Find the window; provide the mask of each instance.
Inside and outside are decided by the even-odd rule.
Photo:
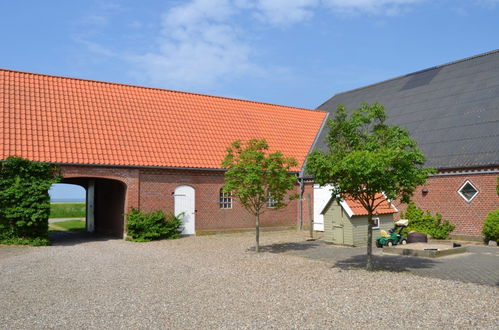
[[[461,187],[458,192],[467,202],[471,202],[476,195],[477,195],[479,191],[472,185],[470,181],[466,181]]]
[[[228,192],[224,192],[221,188],[220,190],[219,199],[219,207],[222,209],[231,209],[232,207],[232,193]]]
[[[273,199],[272,195],[269,191],[268,193],[267,206],[269,208],[274,208],[277,204],[277,200]]]
[[[373,225],[372,229],[379,229],[380,227],[380,219],[378,218],[374,218],[372,219],[373,221]]]

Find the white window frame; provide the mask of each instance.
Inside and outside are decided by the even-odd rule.
[[[275,208],[276,204],[277,204],[277,200],[275,200],[272,198],[272,194],[269,192],[268,191],[267,196],[268,196],[266,205],[268,209],[269,208]]]
[[[473,185],[471,181],[467,180],[460,186],[460,187],[458,190],[459,195],[468,203],[472,203],[471,202],[479,193],[480,192],[478,188]],[[465,195],[461,193],[461,190],[468,184],[470,184],[476,191],[476,192],[471,199],[468,200],[466,196]]]
[[[232,209],[233,202],[232,193],[230,192],[224,192],[223,189],[220,189],[219,194],[219,208],[222,209]]]
[[[372,220],[374,221],[372,229],[380,229],[380,218],[378,217],[373,217]],[[377,222],[377,226],[376,224]]]

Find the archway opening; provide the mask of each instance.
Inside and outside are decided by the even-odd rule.
[[[123,182],[116,180],[104,178],[77,177],[73,178],[64,178],[60,184],[67,186],[80,186],[85,192],[84,196],[85,204],[85,229],[87,232],[123,238],[124,233],[124,221],[126,190],[126,186]],[[61,189],[63,187],[55,187],[54,192]],[[54,201],[57,194],[53,193],[50,196],[54,195]]]
[[[80,232],[85,231],[86,227],[86,188],[80,185],[61,183],[53,184],[49,192],[51,203],[51,210],[49,218],[49,231],[54,232],[68,231],[69,232]]]

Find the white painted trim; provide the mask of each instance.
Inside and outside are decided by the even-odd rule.
[[[480,193],[479,189],[474,186],[471,182],[472,181],[466,180],[460,187],[457,192],[458,192],[461,197],[468,203],[472,203],[470,202]],[[469,201],[461,192],[461,190],[468,182],[477,192]]]
[[[93,180],[89,180],[88,183],[87,191],[86,206],[86,230],[91,233],[95,232],[95,218],[94,214],[95,202],[95,181]]]
[[[322,131],[326,125],[329,118],[330,113],[327,111],[322,110],[318,110],[318,111],[322,111],[326,113],[326,115],[323,121],[319,130],[316,135],[314,140],[311,146],[310,147],[306,157],[302,164],[302,166],[299,173],[299,177],[303,177],[305,174],[305,169],[308,158],[308,156],[312,153]]]
[[[448,171],[447,171],[440,173],[429,175],[429,177],[448,176],[465,175],[469,175],[490,174],[494,174],[499,173],[499,169],[485,169],[483,170],[467,170],[469,171],[463,170],[454,172]]]
[[[353,212],[345,200],[341,200],[340,203],[340,204],[343,208],[349,217],[351,218],[354,214]]]
[[[392,202],[392,200],[388,198],[384,192],[382,192],[382,194],[389,203],[392,208],[397,212],[399,212],[399,211]]]
[[[219,209],[224,210],[229,210],[233,208],[233,204],[234,200],[232,195],[229,191],[229,193],[223,192],[223,188],[220,189],[219,198]],[[225,204],[230,204],[230,207],[221,207]],[[230,202],[223,202],[224,199],[230,199]]]
[[[381,221],[379,217],[373,217],[372,219],[373,221],[377,219],[378,223],[378,226],[373,225],[372,229],[380,229],[380,223]]]

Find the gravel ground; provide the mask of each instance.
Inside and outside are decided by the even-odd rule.
[[[281,253],[264,252],[259,254],[249,251],[255,237],[250,233],[182,238],[178,240],[143,243],[134,243],[121,240],[99,240],[78,242],[62,241],[63,245],[16,250],[16,253],[0,253],[0,328],[7,329],[26,328],[30,329],[175,328],[250,328],[296,328],[305,329],[328,328],[497,328],[499,323],[498,297],[499,288],[444,280],[424,278],[405,273],[374,272],[368,273],[362,270],[342,270],[324,262]],[[267,244],[302,241],[305,235],[292,232],[263,232],[262,243]]]

